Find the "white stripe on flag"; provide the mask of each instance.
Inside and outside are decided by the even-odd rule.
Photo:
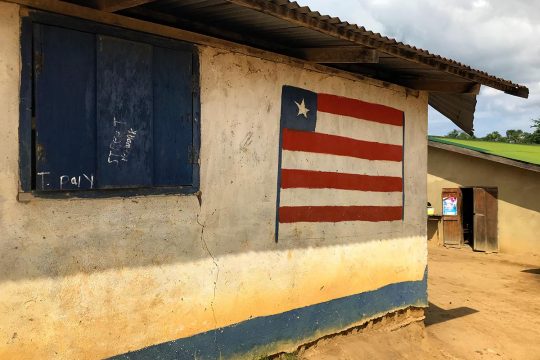
[[[307,239],[311,240],[316,239],[349,238],[362,239],[371,238],[380,241],[385,239],[385,234],[388,234],[388,239],[395,238],[396,233],[403,233],[403,223],[401,220],[385,222],[383,227],[380,223],[375,222],[359,221],[347,221],[335,223],[331,222],[308,222],[286,223],[280,224],[279,237],[284,240],[291,239],[296,242],[300,239]]]
[[[377,176],[383,176],[402,177],[402,163],[400,162],[377,160],[374,161],[370,160],[334,155],[293,151],[282,151],[282,169],[293,169],[343,173]]]
[[[345,116],[321,112],[317,112],[316,132],[352,138],[358,140],[397,145],[403,145],[403,127],[388,124],[384,124]]]
[[[402,192],[375,192],[352,190],[328,189],[317,189],[291,188],[289,189],[281,189],[281,193],[280,206],[402,206]]]

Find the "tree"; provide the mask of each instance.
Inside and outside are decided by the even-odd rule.
[[[532,123],[531,128],[534,129],[532,133],[517,129],[511,129],[506,131],[506,136],[501,135],[498,131],[494,131],[479,139],[481,140],[495,142],[506,142],[514,144],[540,144],[540,118],[535,119],[531,119]],[[475,135],[471,136],[462,131],[457,130],[453,130],[444,137],[465,140],[476,139]]]
[[[458,137],[460,133],[459,131],[458,133],[458,131],[454,129],[455,130],[453,130],[446,135],[447,138],[458,138]]]
[[[459,131],[454,129],[445,136],[448,138],[452,138],[457,139],[468,140],[476,138],[473,136],[471,136],[466,133],[462,131]]]
[[[506,139],[497,131],[495,131],[493,132],[488,134],[481,140],[496,142],[505,142]]]
[[[476,138],[474,135],[472,136],[464,132],[460,132],[459,136],[458,134],[458,139],[467,140],[477,139]]]
[[[540,144],[540,118],[536,119],[531,119],[533,123],[531,126],[534,130],[528,137],[527,135],[527,142],[529,143],[536,144]]]
[[[528,138],[529,135],[530,137],[530,134],[521,130],[507,130],[506,133],[506,140],[508,143],[519,144],[525,143]]]

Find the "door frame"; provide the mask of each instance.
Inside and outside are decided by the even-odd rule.
[[[474,251],[495,252],[499,252],[498,229],[498,186],[461,186],[460,189],[473,189],[473,235],[473,242],[472,247]],[[484,197],[483,204],[480,204],[477,196],[481,192]]]

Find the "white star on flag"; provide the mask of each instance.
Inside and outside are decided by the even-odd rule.
[[[297,116],[303,115],[306,119],[307,118],[307,114],[310,110],[307,108],[306,108],[304,99],[302,99],[301,103],[294,101],[298,108],[298,112]]]

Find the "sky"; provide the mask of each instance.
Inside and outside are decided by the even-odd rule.
[[[493,131],[498,131],[504,135],[507,129],[519,129],[530,132],[531,119],[540,119],[540,0],[414,0],[410,1],[396,0],[296,0],[299,4],[328,15],[337,16],[342,20],[362,26],[367,29],[460,62],[493,75],[509,80],[529,88],[529,99],[519,98],[488,87],[482,86],[477,102],[474,125],[476,136],[482,136]],[[429,135],[444,135],[458,127],[434,109],[429,108]]]

